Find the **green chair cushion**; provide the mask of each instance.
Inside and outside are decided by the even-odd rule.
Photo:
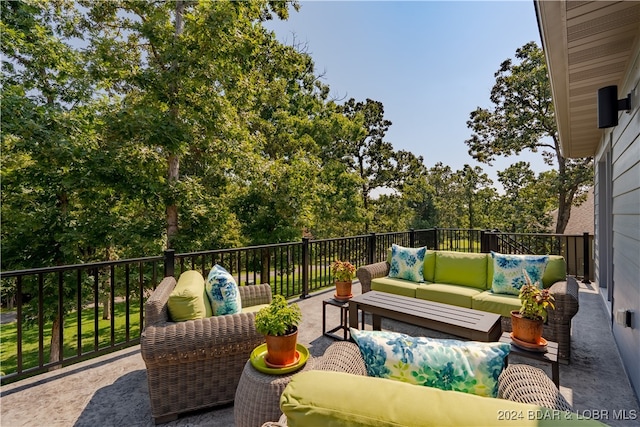
[[[475,287],[435,283],[431,284],[418,286],[415,292],[415,297],[421,299],[447,304],[468,308],[472,308],[472,298],[476,295],[485,292]]]
[[[180,275],[175,288],[171,293],[167,303],[170,316],[172,320],[177,322],[209,317],[212,315],[212,310],[206,295],[203,275],[196,270],[190,270],[184,272]]]
[[[561,281],[566,281],[566,263],[564,257],[557,255],[549,255],[547,264],[544,273],[542,277],[542,281],[544,288],[548,288],[556,282]]]

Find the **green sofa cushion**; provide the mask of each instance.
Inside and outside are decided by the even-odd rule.
[[[483,290],[488,289],[487,284],[487,272],[488,254],[455,252],[445,251],[438,251],[436,254],[434,283],[452,284],[477,288]]]
[[[506,317],[510,317],[510,312],[513,310],[519,310],[521,305],[518,296],[505,294],[495,294],[489,290],[480,293],[472,297],[471,308],[477,310],[495,313]]]
[[[445,284],[433,283],[435,284],[422,285],[418,286],[415,291],[415,297],[421,299],[468,308],[472,308],[472,298],[476,295],[481,294],[483,291],[477,288],[466,286]]]
[[[423,275],[426,282],[434,282],[435,269],[436,255],[436,251],[431,250],[427,250],[425,255]]]
[[[175,287],[171,293],[167,303],[170,316],[173,321],[177,322],[209,317],[212,315],[212,310],[205,292],[204,278],[200,272],[193,270],[182,272]]]
[[[459,426],[486,426],[490,425],[536,427],[575,425],[602,426],[598,421],[578,419],[577,415],[549,410],[533,405],[428,387],[423,387],[386,379],[329,371],[306,371],[294,375],[282,394],[280,400],[280,408],[287,417],[288,427],[345,426],[375,426],[379,427],[404,426],[438,427]]]
[[[548,288],[556,282],[561,281],[566,281],[566,263],[564,257],[557,255],[549,255],[547,264],[544,272],[542,277],[542,281],[544,288]]]
[[[415,292],[419,285],[418,283],[406,280],[386,277],[380,278],[372,279],[371,284],[371,289],[373,290],[411,297],[415,297],[416,296]]]

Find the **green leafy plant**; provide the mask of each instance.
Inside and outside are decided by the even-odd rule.
[[[337,260],[331,264],[331,271],[334,278],[337,281],[345,282],[350,281],[355,277],[356,268],[350,262],[346,261],[341,261]]]
[[[547,308],[555,308],[553,302],[555,299],[550,293],[548,289],[540,289],[538,286],[538,282],[532,283],[530,278],[526,271],[523,269],[525,279],[525,283],[520,290],[519,295],[522,304],[519,313],[525,318],[533,320],[544,320]]]
[[[255,324],[256,330],[263,335],[281,336],[294,332],[301,320],[301,310],[297,304],[288,304],[284,296],[280,295],[275,295],[270,305],[261,309],[256,313]]]

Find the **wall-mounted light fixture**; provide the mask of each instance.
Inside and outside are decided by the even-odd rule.
[[[598,89],[598,102],[597,107],[598,127],[599,129],[613,127],[618,125],[618,111],[627,111],[631,109],[631,92],[625,99],[618,100],[617,95],[617,85],[612,85]]]

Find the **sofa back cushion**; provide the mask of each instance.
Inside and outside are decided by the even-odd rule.
[[[189,270],[183,272],[179,277],[176,286],[170,295],[167,304],[171,320],[175,322],[197,319],[212,316],[212,310],[206,295],[203,275],[196,270]]]
[[[437,251],[435,258],[434,282],[444,284],[454,284],[464,286],[468,286],[484,290],[487,289],[487,262],[488,255],[480,253],[469,253],[446,251]]]

